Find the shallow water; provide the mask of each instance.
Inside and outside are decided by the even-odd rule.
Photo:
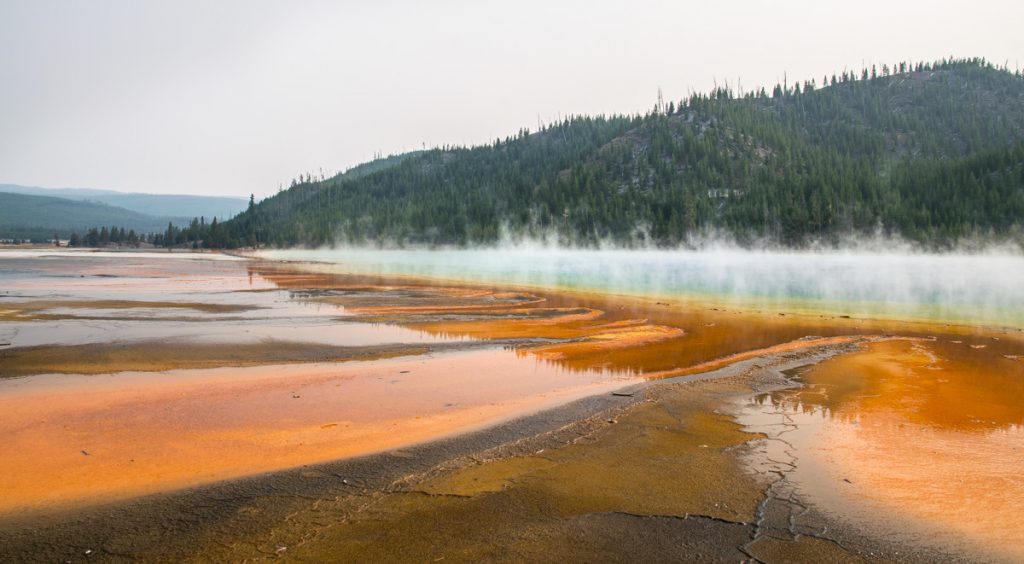
[[[574,369],[508,348],[510,340],[494,343],[464,334],[437,332],[365,318],[369,307],[434,316],[451,310],[456,315],[498,308],[499,316],[542,300],[527,295],[450,287],[352,284],[315,274],[252,268],[251,261],[190,259],[171,254],[72,253],[54,258],[47,253],[0,253],[0,414],[0,429],[10,449],[0,464],[0,517],[97,503],[372,452],[438,438],[625,385],[634,375],[596,367]],[[349,362],[322,362],[330,357]]]
[[[897,340],[874,343],[862,352],[838,357],[805,369],[798,378],[807,386],[759,396],[746,401],[738,419],[748,430],[765,433],[770,437],[754,465],[777,466],[803,495],[820,510],[856,524],[878,536],[904,542],[918,542],[928,537],[929,543],[997,560],[1017,561],[1024,556],[1024,522],[1019,513],[1024,504],[1024,480],[1019,471],[1024,448],[1024,362],[991,353],[983,344],[970,345],[957,339],[941,338],[934,340]]]
[[[257,343],[269,340],[318,343],[341,346],[363,346],[400,343],[415,344],[449,342],[453,340],[395,326],[345,322],[344,307],[299,299],[247,268],[247,260],[218,254],[58,251],[3,251],[0,255],[0,311],[32,305],[27,319],[12,318],[0,324],[0,341],[11,347],[150,341]]]
[[[14,511],[39,510],[101,500],[105,501],[384,450],[440,437],[624,385],[624,379],[609,375],[575,373],[500,349],[378,361],[373,363],[315,364],[171,371],[159,374],[124,372],[108,376],[53,375],[49,377],[0,381],[0,429],[9,453],[0,459],[0,515]]]
[[[891,319],[899,316],[1001,323],[1021,315],[1024,290],[1011,283],[1021,266],[1018,257],[843,256],[642,252],[616,253],[517,250],[498,255],[471,252],[292,251],[267,254],[291,259],[344,261],[301,265],[267,261],[212,260],[157,253],[0,256],[0,355],[21,379],[0,380],[0,425],[14,452],[0,466],[9,483],[0,493],[0,513],[123,498],[379,450],[444,436],[637,381],[704,371],[758,355],[792,355],[803,347],[877,340],[891,333],[918,348],[836,358],[806,376],[811,388],[758,398],[749,404],[750,430],[765,430],[781,421],[793,444],[808,450],[792,475],[816,501],[834,509],[841,519],[887,514],[887,524],[910,518],[969,542],[1010,542],[958,528],[980,506],[991,529],[1023,496],[1006,471],[1019,458],[1024,352],[1024,333],[1016,329]],[[973,484],[952,490],[936,480],[957,470],[965,452],[976,459]],[[934,496],[949,495],[938,507],[912,503],[914,495]],[[854,498],[827,498],[836,487],[865,488]],[[898,433],[863,435],[864,422]],[[563,488],[575,478],[559,474],[551,487]],[[554,286],[598,291],[565,293]],[[184,356],[200,361],[182,370]],[[586,488],[614,487],[597,480]],[[694,435],[697,448],[709,439]]]
[[[840,252],[756,252],[736,250],[694,251],[628,250],[576,250],[516,247],[507,249],[451,250],[426,251],[418,250],[340,249],[262,251],[259,255],[271,259],[324,262],[336,271],[366,274],[407,275],[502,284],[566,288],[649,296],[691,297],[704,301],[722,301],[758,308],[788,309],[803,308],[855,315],[870,315],[1024,326],[1024,257],[1006,254],[960,255]]]

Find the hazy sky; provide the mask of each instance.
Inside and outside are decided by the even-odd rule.
[[[337,171],[384,154],[435,145],[484,143],[562,114],[634,113],[653,107],[659,86],[672,101],[726,80],[749,89],[773,84],[786,73],[790,80],[815,78],[864,64],[978,55],[1014,67],[1024,62],[1024,0],[921,1],[652,1],[376,1],[372,2],[0,0],[0,183],[108,188],[127,191],[264,196],[303,171]]]

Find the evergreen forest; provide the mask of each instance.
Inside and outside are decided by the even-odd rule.
[[[302,174],[289,188],[259,202],[251,199],[248,209],[225,223],[193,221],[191,226],[171,226],[155,243],[219,248],[348,244],[459,246],[494,243],[505,238],[554,238],[567,245],[679,246],[711,234],[725,234],[741,244],[771,243],[795,248],[814,243],[841,245],[846,237],[868,234],[896,235],[939,249],[969,238],[1024,240],[1024,77],[980,59],[957,59],[926,63],[895,63],[752,91],[737,91],[729,84],[679,101],[659,102],[645,114],[570,117],[479,146],[438,148],[378,159],[331,178]]]

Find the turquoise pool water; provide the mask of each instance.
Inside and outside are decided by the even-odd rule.
[[[499,249],[446,250],[383,250],[362,248],[264,251],[260,255],[273,259],[320,262],[332,271],[362,274],[405,275],[481,283],[562,288],[729,303],[747,307],[787,310],[802,309],[857,315],[891,316],[1024,327],[1024,257],[1010,254],[943,254],[839,252],[761,252],[738,250],[696,251],[638,250],[581,250],[518,247]]]

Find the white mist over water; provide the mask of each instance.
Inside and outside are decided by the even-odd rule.
[[[481,283],[564,288],[734,304],[738,306],[784,310],[803,309],[853,315],[875,315],[1005,325],[1024,327],[1024,257],[1012,254],[936,254],[893,252],[786,252],[727,249],[694,251],[680,250],[591,250],[520,246],[505,248],[453,250],[397,250],[357,248],[264,251],[261,256],[272,259],[321,262],[338,273],[416,276]]]

